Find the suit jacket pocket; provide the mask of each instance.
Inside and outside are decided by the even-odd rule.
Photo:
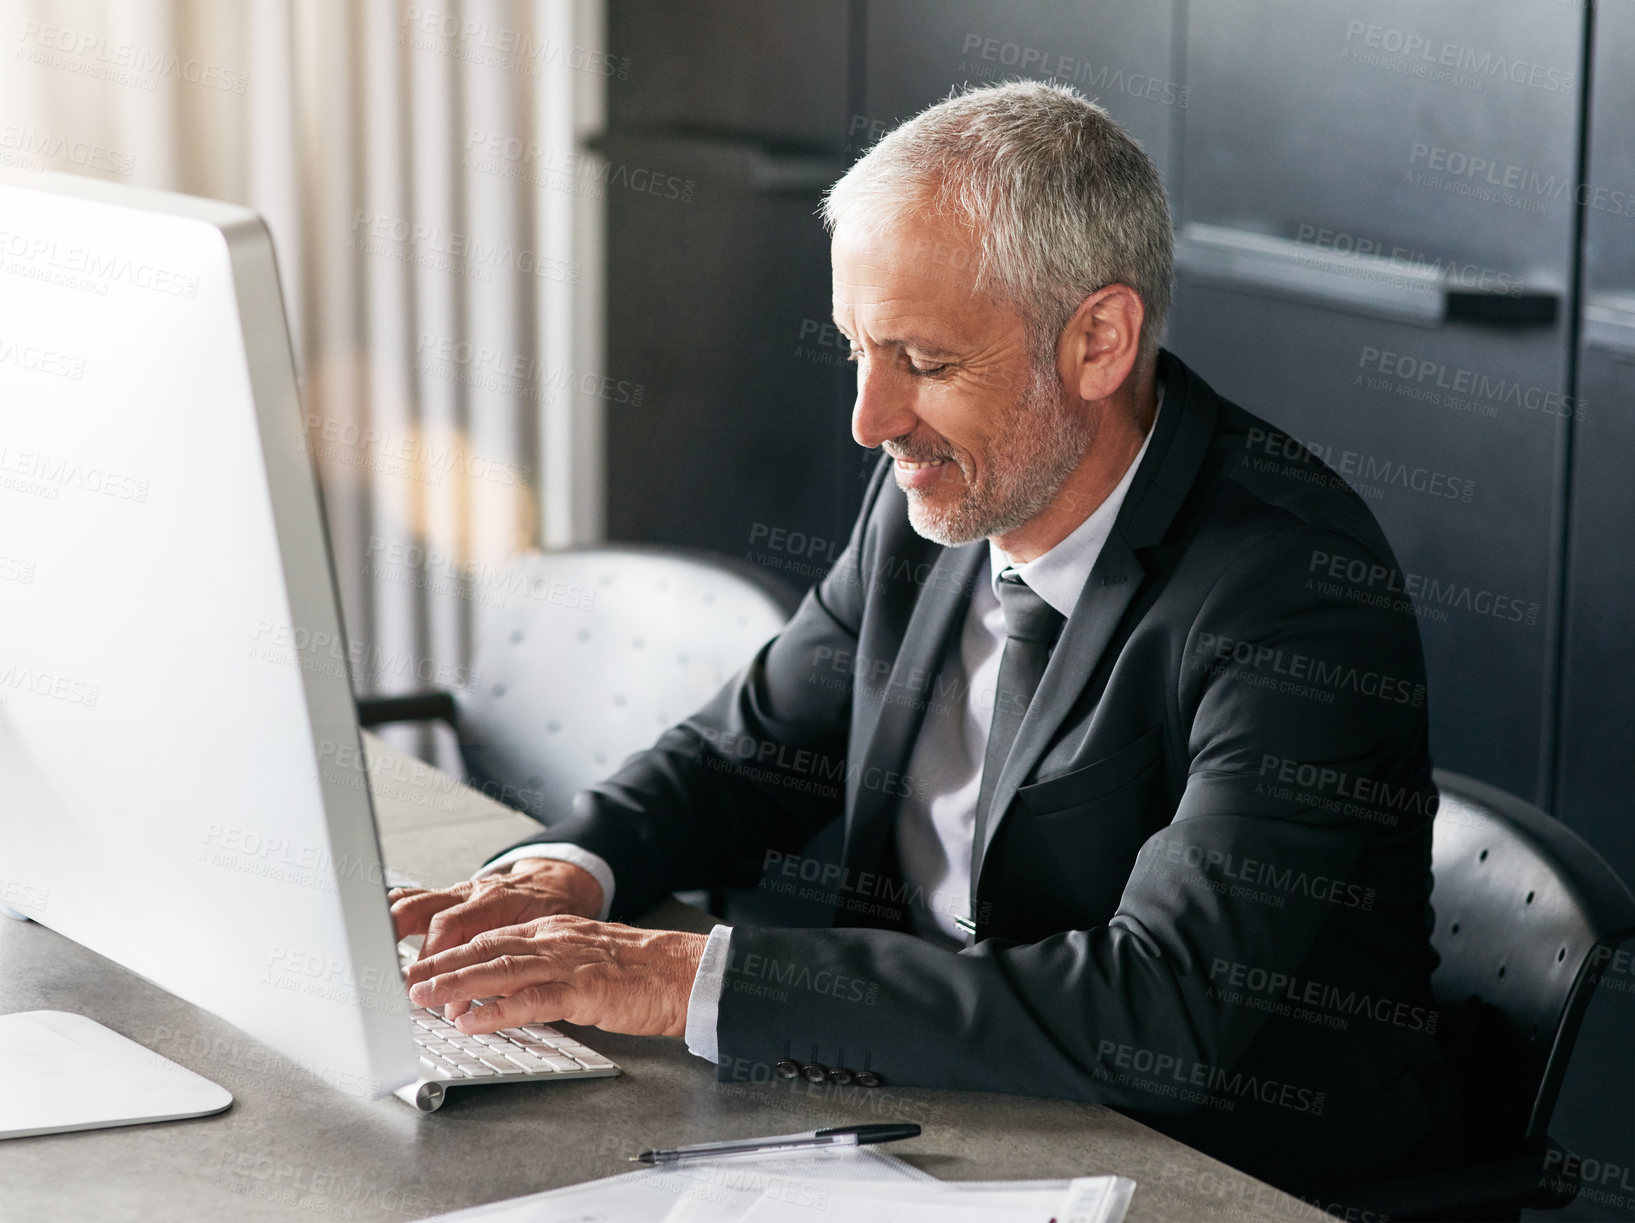
[[[984,896],[993,900],[993,934],[1031,943],[1060,931],[1087,929],[1106,923],[1115,911],[1140,848],[1154,829],[1153,797],[1159,787],[1161,727],[1155,726],[1115,752],[1017,790],[1018,800],[995,835],[993,868],[983,867]]]
[[[1084,807],[1112,794],[1155,768],[1159,759],[1161,725],[1154,725],[1130,743],[1089,763],[1018,788],[1016,795],[1028,813],[1037,816],[1065,813]]]

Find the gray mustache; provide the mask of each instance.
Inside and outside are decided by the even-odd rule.
[[[885,449],[887,454],[894,458],[912,462],[954,461],[955,457],[952,453],[944,452],[933,452],[917,453],[910,449],[894,443]]]

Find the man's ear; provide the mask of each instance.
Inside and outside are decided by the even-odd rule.
[[[1085,401],[1101,401],[1116,392],[1130,376],[1139,355],[1144,306],[1138,294],[1130,286],[1116,282],[1087,295],[1065,327],[1058,341],[1058,368],[1065,387],[1075,391]]]

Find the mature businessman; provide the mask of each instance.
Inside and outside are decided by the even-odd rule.
[[[399,932],[428,934],[410,979],[416,1001],[447,1005],[467,1032],[560,1019],[626,1032],[680,1036],[730,1078],[800,1071],[858,1081],[1069,1096],[1103,1101],[1284,1186],[1325,1189],[1427,1168],[1440,1159],[1445,1093],[1429,987],[1430,778],[1421,647],[1411,609],[1377,594],[1396,561],[1368,509],[1331,471],[1260,419],[1225,401],[1158,343],[1170,294],[1172,225],[1154,165],[1101,111],[1068,88],[1026,82],[972,90],[934,106],[880,141],[829,193],[835,319],[858,365],[853,437],[884,451],[846,550],[782,632],[711,703],[575,800],[571,816],[454,889],[395,894]],[[722,928],[710,936],[640,930],[605,920],[639,914],[670,890],[748,881],[761,871],[820,889],[835,910],[834,929]],[[844,820],[843,861],[804,860],[800,847],[832,821]]]

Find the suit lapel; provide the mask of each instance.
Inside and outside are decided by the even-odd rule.
[[[1146,578],[1145,569],[1115,525],[1057,642],[1001,773],[994,793],[983,844],[976,856],[977,868],[973,872],[972,893],[975,898],[982,863],[1018,787],[1037,764],[1103,658],[1117,626]]]
[[[872,871],[879,860],[881,847],[895,817],[898,801],[882,787],[860,785],[860,779],[872,769],[904,772],[924,718],[927,702],[935,697],[935,687],[915,687],[913,676],[930,677],[937,675],[955,633],[968,610],[973,581],[977,580],[990,555],[986,540],[942,550],[927,580],[927,588],[915,604],[883,700],[876,705],[875,723],[866,740],[860,767],[851,772],[852,795],[845,859],[855,869]],[[964,700],[964,693],[955,693],[945,699]]]
[[[1161,541],[1193,484],[1213,438],[1218,412],[1216,400],[1179,360],[1165,350],[1159,356],[1166,395],[1153,438],[1106,543],[1074,607],[1022,723],[995,790],[982,845],[975,850],[971,886],[972,912],[982,912],[977,900],[982,864],[1019,786],[1035,768],[1106,653],[1118,625],[1149,576],[1141,551]]]

